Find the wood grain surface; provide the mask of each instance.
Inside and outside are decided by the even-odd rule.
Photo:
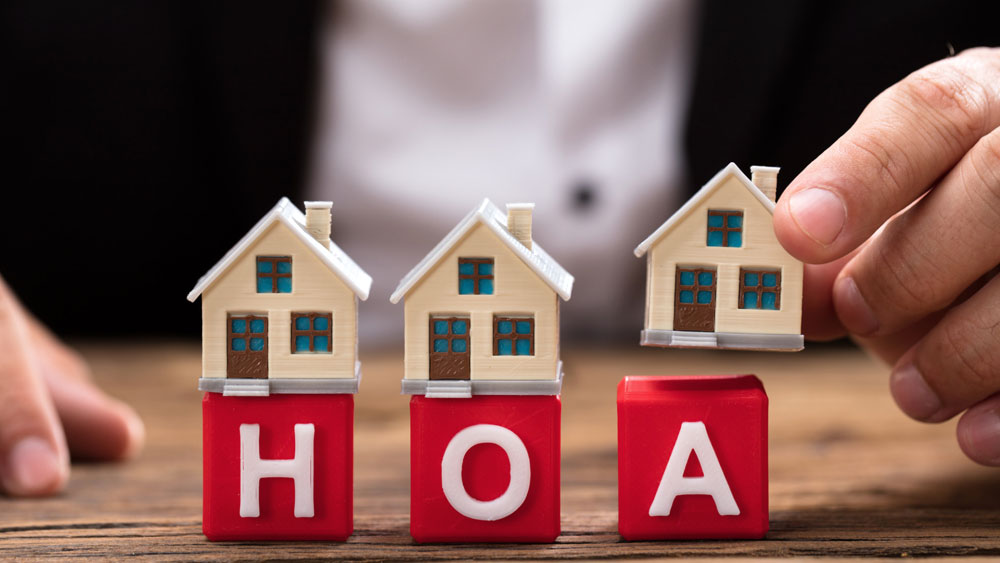
[[[908,420],[894,407],[887,391],[887,370],[854,349],[811,346],[799,354],[779,354],[590,348],[565,351],[566,377],[563,398],[562,536],[552,545],[414,545],[408,534],[408,398],[398,394],[403,362],[400,353],[363,353],[364,377],[356,411],[355,496],[355,535],[346,543],[262,543],[214,544],[205,540],[200,531],[201,489],[199,351],[196,344],[89,345],[83,348],[102,385],[137,407],[148,427],[148,445],[139,459],[123,464],[75,464],[68,491],[54,498],[33,501],[0,499],[0,559],[119,558],[142,555],[171,560],[296,559],[336,558],[363,560],[611,558],[696,556],[713,557],[803,557],[1000,556],[1000,470],[979,467],[964,458],[954,441],[954,422],[927,426]],[[616,532],[616,452],[615,385],[625,374],[705,374],[710,373],[756,373],[763,381],[770,397],[770,473],[771,533],[762,541],[622,542]]]

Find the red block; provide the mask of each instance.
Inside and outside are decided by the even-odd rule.
[[[459,399],[443,399],[414,396],[411,400],[411,534],[417,542],[551,542],[560,534],[560,424],[561,404],[558,396],[494,396]]]
[[[206,393],[203,400],[203,533],[211,540],[346,540],[353,532],[353,394],[312,395],[281,394],[264,397],[227,397],[217,393]],[[255,471],[264,475],[259,481],[258,517],[241,516],[241,509],[253,511],[252,494],[241,495],[241,476],[253,489]],[[265,474],[276,473],[284,475],[299,470],[300,479]],[[274,460],[296,460],[298,465],[268,463]],[[259,464],[254,461],[254,444],[259,444]],[[296,493],[309,492],[310,480],[313,493],[296,500]],[[296,510],[312,515],[296,517]],[[306,454],[312,453],[311,468]],[[306,447],[311,436],[312,448]],[[300,443],[303,451],[296,452]]]
[[[739,376],[645,377],[627,376],[618,386],[619,533],[627,540],[682,539],[762,538],[768,530],[767,439],[767,396],[760,381],[753,375]]]

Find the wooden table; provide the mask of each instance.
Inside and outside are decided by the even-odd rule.
[[[75,464],[69,490],[55,498],[34,501],[0,499],[0,558],[115,557],[143,554],[166,559],[288,559],[324,557],[357,559],[588,558],[651,556],[867,556],[1000,555],[1000,470],[979,467],[964,458],[954,440],[954,422],[933,426],[911,422],[894,407],[887,391],[887,370],[854,349],[813,346],[799,354],[781,354],[615,349],[571,349],[564,352],[566,375],[563,397],[562,536],[552,545],[414,545],[408,534],[408,398],[399,395],[402,356],[396,352],[363,354],[365,378],[356,400],[355,533],[348,543],[212,544],[201,535],[200,394],[195,388],[200,369],[198,345],[177,343],[149,345],[108,345],[83,347],[103,386],[136,406],[148,426],[148,444],[140,459],[124,464]],[[764,541],[622,542],[616,532],[616,452],[615,385],[625,374],[693,374],[754,372],[763,380],[770,397],[770,532]]]

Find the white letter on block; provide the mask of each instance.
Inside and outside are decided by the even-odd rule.
[[[295,453],[293,459],[261,460],[259,444],[260,428],[258,424],[241,424],[240,429],[241,451],[241,474],[240,517],[260,517],[259,496],[259,479],[277,477],[292,478],[294,483],[294,516],[298,518],[309,518],[314,516],[313,483],[314,424],[294,424],[295,444]]]
[[[530,483],[530,462],[528,453],[521,439],[509,429],[496,425],[481,424],[468,427],[457,433],[449,443],[443,455],[441,476],[444,494],[453,508],[466,517],[478,520],[495,521],[506,517],[513,513],[522,505],[528,494]],[[487,443],[496,444],[504,450],[510,463],[510,480],[506,491],[499,497],[490,501],[482,501],[475,499],[468,494],[462,478],[462,472],[465,455],[473,446]]]
[[[669,516],[675,497],[685,495],[711,495],[715,502],[718,513],[724,516],[741,514],[739,510],[710,440],[704,422],[683,422],[679,433],[649,511],[649,516]],[[696,453],[703,472],[703,477],[683,477],[687,462],[692,451]]]

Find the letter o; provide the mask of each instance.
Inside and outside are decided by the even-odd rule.
[[[495,521],[506,517],[515,512],[523,503],[527,496],[530,485],[530,462],[528,453],[521,439],[512,431],[501,426],[489,424],[480,424],[468,427],[460,431],[451,439],[443,455],[441,477],[444,494],[453,508],[466,517],[486,521]],[[487,443],[495,444],[504,450],[510,463],[510,480],[506,491],[495,499],[488,501],[480,501],[470,496],[465,487],[462,476],[462,472],[465,454],[474,446]]]

